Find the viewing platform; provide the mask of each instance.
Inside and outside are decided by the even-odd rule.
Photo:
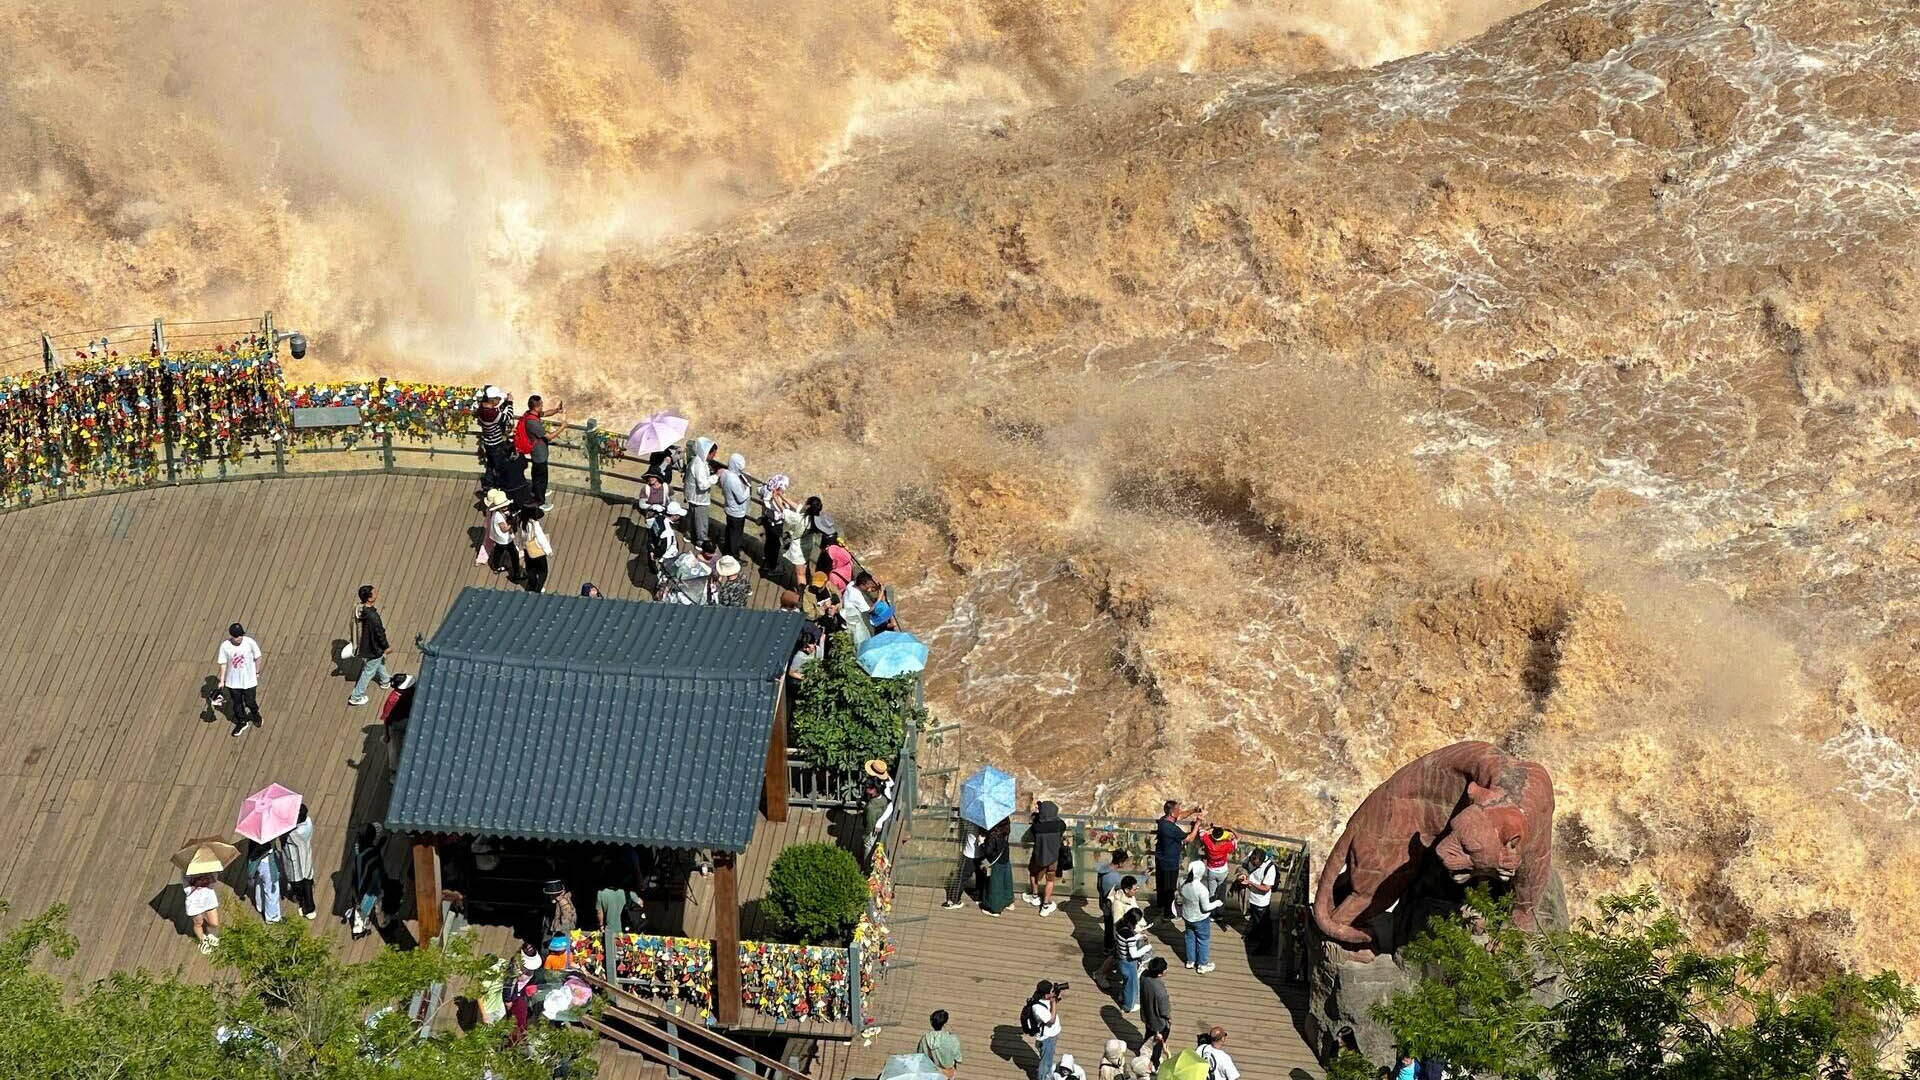
[[[403,445],[378,438],[292,456],[271,447],[171,474],[180,483],[109,491],[0,512],[0,540],[16,558],[11,617],[0,628],[0,685],[15,719],[0,737],[0,791],[17,810],[0,824],[0,892],[20,915],[65,902],[81,947],[63,970],[87,981],[127,967],[174,968],[205,978],[211,969],[186,935],[177,876],[165,859],[183,838],[224,831],[247,793],[273,780],[303,794],[315,820],[317,931],[334,940],[350,960],[372,955],[379,937],[350,941],[340,917],[350,888],[346,842],[356,827],[386,815],[393,764],[376,705],[351,708],[339,648],[350,639],[353,588],[375,581],[398,672],[420,671],[416,634],[430,636],[464,588],[510,588],[473,557],[480,528],[471,448]],[[1090,901],[1067,900],[1052,919],[1021,903],[993,921],[972,906],[943,911],[940,883],[957,855],[947,808],[907,787],[895,837],[894,957],[864,1009],[879,1029],[865,1042],[851,1024],[750,1018],[743,1030],[792,1044],[779,1061],[820,1080],[876,1076],[887,1054],[910,1051],[933,1008],[947,1008],[967,1049],[966,1075],[1017,1077],[1032,1069],[1032,1052],[1014,1020],[1037,978],[1071,981],[1061,1047],[1092,1071],[1107,1037],[1138,1038],[1138,1029],[1089,978],[1099,964],[1100,923]],[[1216,971],[1202,978],[1180,967],[1174,932],[1162,924],[1158,954],[1169,957],[1176,1043],[1217,1022],[1236,1033],[1235,1055],[1247,1077],[1320,1075],[1298,1029],[1300,997],[1287,958],[1248,955],[1232,919],[1215,938]],[[635,511],[615,488],[634,480],[585,441],[555,451],[555,508],[544,521],[555,548],[549,592],[569,595],[590,580],[609,598],[648,599]],[[737,863],[738,925],[747,938],[762,932],[766,869],[781,846],[809,839],[856,844],[858,817],[806,792],[798,778],[787,823],[756,819],[753,841]],[[260,728],[235,737],[206,701],[214,686],[214,652],[228,623],[238,620],[261,645]],[[604,1045],[602,1076],[665,1076],[661,1065]],[[687,932],[701,938],[713,932],[710,885],[693,880]],[[753,607],[776,608],[779,588],[754,574]],[[482,922],[480,944],[506,950],[511,931]],[[419,928],[410,913],[389,939],[406,946]],[[388,873],[404,881],[412,868],[391,857]],[[1081,850],[1087,873],[1097,842]]]

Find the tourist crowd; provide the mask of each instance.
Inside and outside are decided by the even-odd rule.
[[[1180,926],[1179,957],[1185,968],[1202,977],[1216,970],[1211,953],[1214,923],[1231,894],[1244,894],[1246,947],[1254,954],[1270,953],[1276,944],[1271,908],[1278,881],[1279,861],[1257,847],[1241,856],[1239,839],[1231,828],[1206,820],[1200,807],[1185,808],[1169,800],[1154,825],[1150,867],[1133,863],[1135,853],[1119,846],[1104,854],[1095,875],[1104,957],[1095,979],[1112,993],[1123,1016],[1139,1018],[1136,1038],[1107,1040],[1098,1067],[1101,1080],[1152,1075],[1169,1055],[1182,1052],[1172,1042],[1172,998],[1166,980],[1170,961],[1155,955],[1154,925]],[[944,908],[963,909],[969,884],[981,912],[998,919],[1015,903],[1011,815],[988,827],[963,819],[958,872],[950,876]],[[1026,889],[1019,898],[1045,918],[1058,910],[1057,888],[1074,870],[1074,845],[1056,803],[1038,799],[1027,823]],[[1086,1080],[1086,1073],[1069,1054],[1056,1053],[1063,1031],[1059,1007],[1067,983],[1042,979],[1020,1009],[1020,1030],[1035,1046],[1034,1080]],[[917,1048],[950,1078],[964,1059],[958,1038],[948,1030],[949,1013],[937,1011]],[[1212,1025],[1200,1033],[1191,1052],[1204,1060],[1210,1080],[1237,1080],[1239,1074],[1226,1047],[1228,1032]],[[1151,905],[1144,889],[1153,887]]]

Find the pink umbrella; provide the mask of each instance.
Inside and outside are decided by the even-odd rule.
[[[298,812],[303,800],[301,795],[275,782],[260,791],[248,796],[234,828],[242,836],[264,843],[291,831],[297,822]]]
[[[689,423],[688,418],[669,411],[663,411],[655,414],[633,427],[626,440],[627,449],[636,454],[649,454],[661,451],[676,443],[685,436]]]

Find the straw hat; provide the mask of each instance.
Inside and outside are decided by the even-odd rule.
[[[505,508],[510,505],[510,500],[503,490],[498,488],[487,490],[483,503],[484,508],[488,510],[496,510]]]
[[[741,564],[734,556],[723,556],[718,561],[716,568],[717,575],[723,578],[737,576],[741,571]]]
[[[884,759],[869,759],[864,765],[865,774],[875,779],[890,779],[890,767]]]

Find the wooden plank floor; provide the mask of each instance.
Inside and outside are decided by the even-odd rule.
[[[452,479],[368,474],[233,482],[106,495],[0,514],[0,541],[16,566],[5,620],[0,621],[0,700],[9,701],[9,723],[0,729],[0,792],[13,812],[0,818],[0,895],[13,906],[9,920],[64,901],[82,946],[65,970],[88,981],[128,967],[207,969],[186,935],[177,878],[165,858],[189,836],[230,833],[243,796],[275,780],[305,795],[316,822],[318,924],[354,956],[369,954],[375,938],[349,946],[335,897],[346,881],[345,846],[355,823],[383,815],[389,785],[375,706],[348,707],[349,684],[332,659],[349,632],[356,585],[377,583],[398,671],[417,671],[416,633],[429,636],[462,586],[507,586],[473,559],[480,521],[470,484]],[[632,512],[588,497],[561,493],[546,524],[556,547],[550,591],[570,593],[590,579],[608,596],[640,598],[639,565],[625,541]],[[260,703],[266,726],[237,738],[205,708],[218,644],[237,619],[263,648]],[[762,584],[755,599],[771,605],[778,591]]]
[[[886,976],[874,1012],[886,1027],[869,1043],[823,1044],[824,1057],[815,1075],[832,1080],[876,1077],[890,1054],[911,1052],[934,1009],[947,1009],[966,1056],[963,1075],[1011,1080],[1031,1075],[1036,1060],[1031,1041],[1020,1035],[1017,1016],[1037,981],[1044,978],[1071,983],[1063,1004],[1060,1049],[1094,1075],[1107,1038],[1120,1038],[1136,1049],[1143,1036],[1136,1017],[1120,1013],[1116,997],[1096,987],[1092,975],[1101,965],[1102,927],[1092,903],[1076,899],[1065,902],[1050,918],[1018,900],[998,919],[987,918],[970,899],[961,910],[943,910],[939,889],[898,888],[895,908],[896,968]],[[1218,969],[1204,976],[1181,967],[1178,934],[1165,925],[1156,927],[1156,955],[1167,959],[1175,1046],[1192,1047],[1195,1034],[1217,1024],[1233,1036],[1229,1049],[1245,1077],[1308,1080],[1323,1075],[1297,1027],[1304,1001],[1297,987],[1284,984],[1269,958],[1250,964],[1237,924],[1215,927],[1212,958]]]

